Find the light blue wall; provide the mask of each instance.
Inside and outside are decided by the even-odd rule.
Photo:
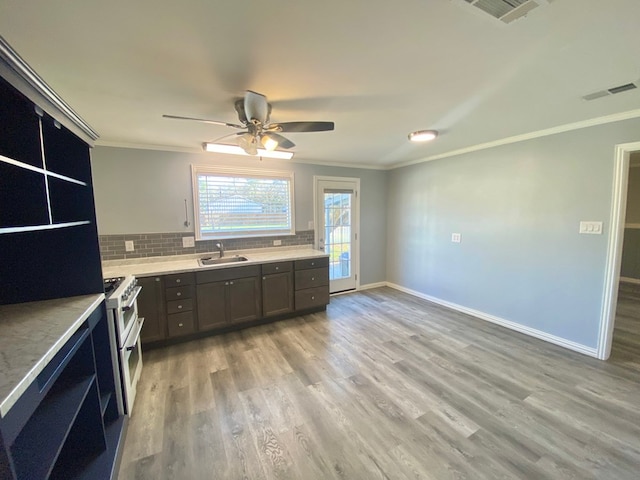
[[[394,170],[390,172],[389,187],[387,278],[391,282],[425,294],[557,336],[592,348],[596,347],[600,321],[611,205],[614,150],[616,144],[640,140],[640,118],[536,139]],[[578,230],[580,220],[604,221],[604,235],[579,235]],[[461,244],[451,243],[451,235],[454,231],[463,235]]]
[[[262,161],[249,157],[239,157],[202,153],[190,153],[108,147],[95,147],[92,152],[92,163],[98,230],[100,235],[136,233],[182,232],[193,231],[193,225],[184,228],[184,201],[186,197],[190,221],[193,221],[192,203],[191,164],[234,165],[258,169],[293,170],[295,175],[295,211],[296,231],[309,230],[309,221],[313,221],[313,175],[352,177],[361,178],[361,284],[383,282],[386,278],[385,263],[386,237],[387,171],[335,167],[266,159]]]

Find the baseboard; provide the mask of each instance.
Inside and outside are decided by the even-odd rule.
[[[597,358],[597,349],[590,347],[535,329],[492,315],[447,301],[389,282],[385,282],[385,285],[395,289],[437,304],[472,316],[504,327],[551,343],[585,355]]]
[[[384,282],[368,283],[370,284],[361,285],[356,289],[359,291],[366,290],[376,288],[387,286],[388,286],[388,283],[383,281]]]
[[[640,279],[633,278],[629,277],[620,277],[620,282],[635,284],[640,284]]]

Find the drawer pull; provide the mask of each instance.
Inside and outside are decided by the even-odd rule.
[[[226,283],[224,284],[228,286],[229,284],[229,282],[224,282]]]
[[[315,277],[312,277],[311,280],[314,281],[315,279]]]
[[[266,280],[266,276],[263,276],[263,280]]]
[[[179,327],[183,327],[183,323],[179,323],[178,325]]]
[[[181,279],[176,279],[176,283],[180,283],[181,281]]]
[[[315,266],[315,262],[311,262],[311,265],[314,266]]]
[[[275,270],[279,270],[279,267],[275,267]]]
[[[232,281],[228,283],[231,285],[232,285],[235,283]]]
[[[184,307],[182,305],[178,305],[177,307],[178,309],[182,309]]]
[[[179,297],[183,294],[181,292],[177,292],[176,295],[177,296]]]
[[[313,296],[312,295],[311,300],[315,300],[315,296]]]
[[[156,277],[155,280],[156,282],[160,282],[161,279],[158,277]]]

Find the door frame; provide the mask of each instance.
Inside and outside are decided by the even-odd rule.
[[[640,149],[640,141],[615,145],[612,195],[610,220],[611,224],[608,241],[607,250],[601,320],[596,355],[598,359],[605,360],[609,358],[611,351],[616,311],[624,234],[630,154]]]
[[[355,229],[355,238],[354,242],[355,254],[352,258],[352,266],[355,276],[355,290],[359,290],[360,286],[360,189],[360,178],[356,177],[347,177],[327,176],[313,175],[313,213],[314,235],[314,248],[319,250],[319,240],[318,197],[318,183],[321,181],[338,181],[355,183],[356,187],[355,194],[355,207],[356,211],[355,220],[355,226],[352,222],[352,225]]]

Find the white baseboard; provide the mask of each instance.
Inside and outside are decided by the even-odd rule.
[[[640,279],[633,278],[627,277],[620,277],[620,281],[626,283],[636,284],[640,284]]]
[[[586,355],[597,358],[597,349],[590,347],[535,329],[492,315],[447,301],[389,282],[383,282],[387,286],[423,299],[472,316],[504,327],[519,332],[580,353]]]
[[[359,291],[366,290],[376,288],[387,286],[388,286],[388,282],[382,281],[384,282],[369,283],[369,284],[361,285],[356,289]]]

